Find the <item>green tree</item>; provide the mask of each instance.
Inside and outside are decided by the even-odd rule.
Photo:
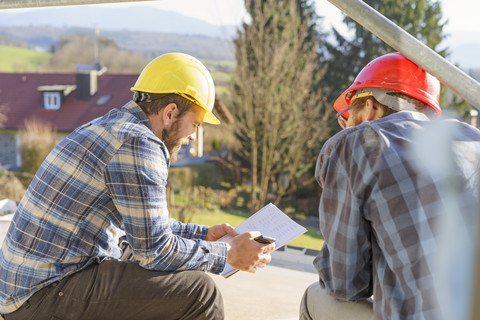
[[[243,31],[239,31],[235,43],[237,64],[232,82],[233,86],[232,103],[236,119],[235,133],[240,145],[238,153],[249,163],[249,179],[251,183],[251,197],[250,208],[253,213],[269,201],[276,203],[299,187],[303,175],[313,166],[322,142],[328,137],[327,119],[330,115],[330,108],[325,107],[321,86],[324,71],[319,62],[320,33],[315,25],[316,17],[310,2],[303,0],[246,0],[246,8],[251,17],[251,23],[243,25]]]
[[[334,41],[325,44],[328,55],[328,68],[325,77],[328,81],[329,100],[334,101],[353,81],[355,77],[366,64],[377,57],[395,50],[362,26],[346,15],[343,21],[354,36],[349,40],[334,29]],[[379,12],[436,52],[445,57],[447,53],[446,49],[439,50],[439,45],[446,36],[443,31],[446,21],[442,21],[442,10],[440,1],[422,0],[364,0],[364,2]]]
[[[469,103],[465,100],[455,93],[452,93],[452,97],[446,105],[442,105],[442,108],[444,112],[448,112],[453,116],[456,118],[463,119],[463,120],[467,119],[470,115],[470,111],[473,109],[470,103]]]

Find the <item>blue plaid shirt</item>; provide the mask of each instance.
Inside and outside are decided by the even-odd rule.
[[[120,110],[114,109],[104,116],[78,128],[56,146],[46,159],[35,176],[16,212],[0,252],[0,313],[10,313],[17,309],[38,290],[54,282],[83,269],[95,261],[99,261],[107,257],[119,258],[121,254],[118,242],[120,236],[125,236],[141,266],[147,269],[170,272],[184,270],[202,270],[219,274],[225,267],[227,251],[226,243],[205,241],[208,227],[194,224],[185,224],[169,218],[166,197],[166,189],[169,164],[169,154],[164,144],[153,132],[147,117],[136,103],[129,102]]]
[[[438,299],[440,276],[435,262],[438,258],[440,217],[453,213],[474,244],[475,238],[475,218],[478,213],[480,182],[480,131],[466,124],[453,120],[430,121],[422,114],[414,112],[399,112],[374,121],[365,122],[357,126],[343,130],[326,142],[319,155],[316,170],[316,177],[322,188],[320,203],[320,227],[325,239],[324,246],[313,262],[319,273],[320,283],[329,294],[343,301],[359,301],[374,296],[374,311],[380,319],[440,319]],[[429,150],[439,150],[446,140],[448,149],[441,158]],[[456,205],[454,212],[449,210],[447,199],[453,200]],[[437,125],[441,130],[433,135],[427,128]],[[450,163],[449,167],[442,167],[441,163]]]

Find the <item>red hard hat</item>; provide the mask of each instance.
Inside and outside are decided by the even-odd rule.
[[[427,72],[398,52],[384,55],[375,59],[365,66],[357,76],[352,85],[338,97],[334,104],[334,108],[339,112],[343,110],[349,106],[351,98],[356,90],[366,88],[381,88],[390,90],[400,92],[417,99],[425,103],[433,109],[438,118],[441,114],[441,109],[439,105],[440,87],[440,83],[437,78]]]

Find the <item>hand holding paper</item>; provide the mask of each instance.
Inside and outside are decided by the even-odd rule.
[[[257,230],[253,232],[246,232],[228,240],[230,247],[228,251],[227,261],[232,266],[239,270],[255,273],[258,267],[264,267],[266,263],[270,262],[271,258],[268,253],[275,249],[275,244],[261,244],[253,239],[261,235]]]
[[[227,223],[222,223],[224,224],[220,224],[209,227],[206,239],[208,241],[216,241],[227,234],[233,237],[239,234]]]
[[[218,240],[229,243],[239,238],[239,241],[244,241],[247,237],[251,237],[252,241],[256,236],[264,235],[276,238],[275,247],[271,246],[274,244],[267,245],[263,245],[266,251],[276,249],[286,244],[307,231],[305,228],[295,222],[274,205],[270,203],[251,216],[234,229],[235,231],[241,235],[234,238],[229,235],[226,235]],[[223,276],[227,277],[233,274],[237,271],[229,262],[222,273]],[[263,251],[259,253],[263,255]],[[227,261],[229,261],[227,256]]]

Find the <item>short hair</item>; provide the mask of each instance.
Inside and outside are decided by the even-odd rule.
[[[388,94],[405,100],[415,106],[416,111],[426,114],[428,117],[433,110],[429,105],[424,102],[403,93],[399,92],[392,92]],[[384,112],[384,116],[388,116],[399,111],[393,109],[388,106],[381,103],[373,96],[367,96],[358,98],[353,101],[355,105],[353,109],[357,111],[362,109],[368,99],[372,99],[373,103],[382,108]]]
[[[178,117],[180,117],[184,114],[196,108],[201,108],[193,102],[175,93],[155,94],[147,93],[149,94],[143,94],[147,97],[144,99],[137,99],[138,95],[134,95],[134,100],[139,106],[147,116],[154,114],[158,114],[165,106],[171,103],[175,103],[179,111]]]

